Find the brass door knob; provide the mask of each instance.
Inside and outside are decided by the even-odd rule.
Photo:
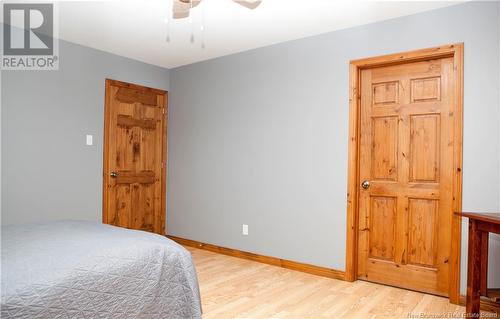
[[[362,182],[361,185],[363,189],[368,189],[370,186],[370,182],[367,180],[366,180]]]
[[[113,171],[113,172],[110,173],[110,176],[114,178],[118,177],[118,173]]]

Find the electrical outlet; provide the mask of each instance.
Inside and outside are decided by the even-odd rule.
[[[89,145],[93,145],[93,136],[91,135],[86,135],[86,145],[91,146]]]
[[[248,226],[247,224],[243,224],[242,227],[242,234],[244,235],[248,235]]]

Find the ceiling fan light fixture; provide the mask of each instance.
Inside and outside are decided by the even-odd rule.
[[[190,12],[191,4],[187,3],[182,0],[175,0],[173,3],[172,12],[173,10],[173,18],[175,19],[179,19],[188,17]]]
[[[174,0],[172,9],[173,13],[173,19],[180,19],[185,18],[190,16],[190,9],[194,8],[200,4],[202,0]],[[234,0],[232,1],[247,8],[252,10],[258,7],[262,2],[262,0]]]
[[[190,14],[190,10],[200,4],[202,0],[173,0],[172,13],[173,19],[177,19],[188,18],[188,22],[191,26],[191,31],[190,42],[193,43],[195,42],[194,31],[195,30],[192,16]],[[234,0],[232,1],[243,6],[249,9],[255,9],[261,4],[262,0]],[[200,27],[202,41],[201,46],[203,50],[205,47],[204,32],[205,28],[204,23],[205,23],[203,9],[202,12],[202,19]],[[167,24],[167,42],[170,42],[170,38],[169,23],[168,18],[165,18],[165,24]]]

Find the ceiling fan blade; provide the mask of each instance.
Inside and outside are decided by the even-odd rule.
[[[202,0],[180,0],[188,3],[192,2],[190,3],[192,3],[191,8],[193,8],[200,4]]]
[[[174,0],[172,9],[173,13],[173,18],[175,19],[179,19],[189,17],[190,11],[190,9],[196,7],[202,1],[200,0]]]
[[[235,2],[245,7],[250,9],[254,9],[258,7],[261,4],[262,0],[232,0]]]

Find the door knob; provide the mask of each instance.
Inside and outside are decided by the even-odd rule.
[[[110,176],[114,178],[118,177],[118,173],[113,171],[113,172],[110,173]]]
[[[368,180],[364,180],[366,181],[363,181],[361,185],[363,189],[368,189],[370,186],[370,182]]]

